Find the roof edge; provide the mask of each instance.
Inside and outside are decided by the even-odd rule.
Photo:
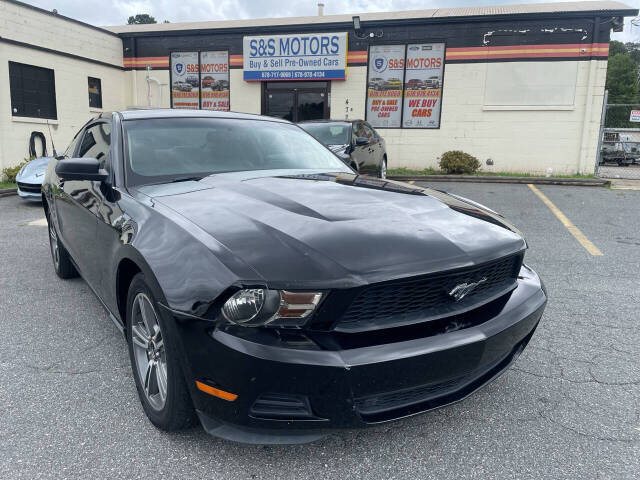
[[[370,25],[403,22],[447,22],[464,20],[471,21],[481,21],[492,17],[509,18],[532,18],[544,16],[624,16],[638,16],[638,10],[618,1],[585,1],[581,2],[567,2],[528,4],[520,4],[478,7],[440,8],[424,10],[410,10],[391,12],[373,12],[319,16],[264,18],[252,19],[177,22],[164,24],[126,25],[104,26],[122,37],[144,35],[164,34],[171,35],[180,32],[227,31],[254,28],[266,29],[288,27],[302,27],[306,30],[316,27],[321,28],[326,25],[346,25],[351,23],[352,16],[360,16],[362,23]],[[518,11],[518,7],[531,7],[532,11]],[[571,4],[583,6],[584,8],[569,9]],[[460,14],[466,10],[467,14]],[[494,11],[495,9],[507,11]]]

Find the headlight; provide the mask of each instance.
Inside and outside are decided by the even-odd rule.
[[[24,165],[20,170],[18,174],[19,175],[21,176],[26,168],[27,166],[28,165]]]
[[[222,308],[222,315],[228,321],[234,324],[246,326],[299,326],[304,324],[306,320],[313,312],[322,298],[322,292],[293,292],[282,290],[256,289],[244,289],[237,292],[226,301]]]

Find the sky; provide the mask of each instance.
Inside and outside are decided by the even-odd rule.
[[[125,24],[129,16],[139,13],[147,13],[155,17],[158,22],[167,20],[171,22],[225,20],[316,15],[317,11],[317,0],[129,0],[22,0],[48,10],[56,9],[60,14],[98,26]],[[453,7],[526,3],[542,3],[534,0],[354,0],[323,0],[326,15],[335,14],[389,11]],[[630,18],[626,19],[624,33],[614,33],[611,38],[622,41],[640,41],[640,27],[631,26]],[[640,0],[620,0],[631,7],[640,8]]]

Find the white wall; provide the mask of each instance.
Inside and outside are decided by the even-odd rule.
[[[54,70],[56,96],[57,120],[50,120],[52,134],[58,151],[63,151],[79,128],[88,120],[101,112],[122,109],[125,105],[125,72],[119,69],[43,51],[38,49],[0,43],[0,87],[0,117],[0,169],[19,163],[28,156],[28,142],[32,131],[41,131],[47,138],[48,153],[52,154],[46,122],[42,119],[19,117],[11,115],[8,62],[12,61],[47,68]],[[93,29],[27,8],[0,0],[0,37],[89,58],[110,64],[122,66],[122,44],[121,39]],[[103,109],[99,110],[89,108],[88,91],[88,76],[101,79]]]
[[[557,109],[547,106],[485,106],[485,83],[489,63],[447,64],[445,70],[441,125],[439,130],[380,129],[379,133],[386,139],[390,168],[405,167],[420,169],[427,167],[438,168],[438,158],[444,151],[459,149],[476,156],[481,162],[485,171],[502,171],[544,173],[548,167],[556,173],[573,173],[579,169],[583,123],[587,98],[588,75],[591,62],[534,62],[538,69],[553,72],[558,69],[558,63],[574,63],[578,66],[565,68],[568,72],[577,67],[577,74],[574,105],[560,105]],[[348,82],[332,82],[332,118],[343,119],[346,99],[354,111],[349,113],[349,118],[365,118],[365,103],[366,67],[350,67]],[[582,153],[584,173],[592,173],[595,162],[599,124],[606,74],[607,61],[593,61],[596,63],[590,120],[587,125],[586,149]],[[518,62],[505,62],[504,65],[516,67]],[[494,166],[485,165],[488,158],[493,160]]]
[[[261,86],[260,82],[245,82],[243,79],[243,69],[230,69],[230,110],[236,112],[240,112],[257,114],[261,114]]]

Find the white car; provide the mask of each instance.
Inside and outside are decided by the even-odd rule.
[[[33,160],[28,163],[21,169],[16,177],[18,195],[23,198],[34,201],[41,201],[42,199],[41,190],[42,184],[47,167],[52,157],[41,157]]]

